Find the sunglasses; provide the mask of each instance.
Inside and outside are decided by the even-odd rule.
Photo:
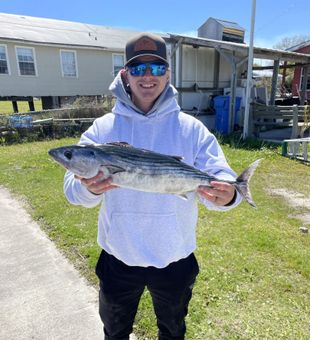
[[[132,63],[127,66],[131,76],[137,77],[146,75],[146,70],[149,69],[151,73],[152,76],[161,76],[165,75],[166,72],[168,67],[164,62],[146,62],[148,63],[142,62],[134,62],[136,63]]]

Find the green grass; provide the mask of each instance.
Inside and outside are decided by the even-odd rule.
[[[284,188],[310,196],[309,166],[280,156],[280,148],[260,147],[252,143],[249,147],[238,142],[222,140],[224,151],[231,166],[238,173],[258,157],[264,159],[251,180],[251,189],[258,209],[254,209],[245,203],[233,210],[223,213],[208,211],[201,205],[197,233],[197,248],[196,255],[201,268],[194,290],[187,319],[187,339],[192,340],[221,339],[310,339],[309,321],[310,309],[310,247],[309,234],[304,234],[299,231],[302,222],[292,216],[302,212],[301,208],[288,206],[282,198],[269,194],[266,188]],[[34,219],[38,221],[49,236],[92,284],[97,285],[94,269],[100,250],[96,242],[98,208],[92,209],[71,206],[65,199],[62,191],[64,170],[48,158],[48,148],[74,143],[74,138],[52,141],[31,143],[0,147],[0,183],[25,200]],[[156,340],[156,323],[149,294],[145,292],[140,304],[135,326],[135,331],[142,340]]]
[[[12,114],[14,113],[12,103],[11,101],[0,101],[0,115],[3,114]],[[29,108],[28,102],[26,101],[19,101],[17,102],[18,106],[18,109],[19,113],[25,113],[30,111]],[[36,112],[37,111],[41,111],[42,109],[42,104],[41,100],[34,100],[34,104]]]

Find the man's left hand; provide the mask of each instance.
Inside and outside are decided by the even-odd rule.
[[[235,194],[235,190],[234,186],[228,183],[224,182],[221,182],[213,181],[210,183],[212,187],[204,186],[203,185],[199,186],[197,191],[199,195],[217,205],[223,206],[229,204],[232,200],[233,199]]]

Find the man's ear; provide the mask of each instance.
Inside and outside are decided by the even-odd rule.
[[[166,78],[168,83],[170,80],[170,71],[169,69],[166,73]]]
[[[121,77],[125,91],[129,94],[131,94],[131,90],[129,84],[127,72],[124,68],[121,72]]]
[[[121,77],[124,83],[127,84],[128,82],[127,72],[124,68],[121,72]]]

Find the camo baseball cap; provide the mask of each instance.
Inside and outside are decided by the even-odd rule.
[[[167,53],[166,44],[163,38],[159,36],[149,33],[141,33],[128,41],[125,48],[126,60],[125,67],[135,59],[141,56],[153,56],[158,58],[168,64],[167,57]]]

